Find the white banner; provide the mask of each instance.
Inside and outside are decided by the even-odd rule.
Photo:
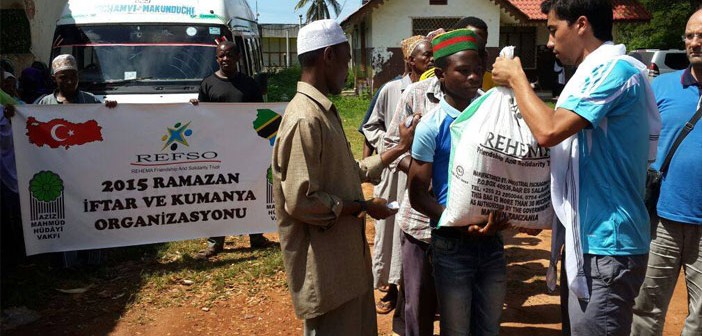
[[[24,234],[27,254],[123,246],[190,239],[194,238],[275,231],[274,205],[268,171],[270,165],[272,143],[285,107],[285,103],[225,104],[201,104],[197,106],[186,104],[121,104],[111,110],[99,104],[69,105],[26,105],[18,107],[16,116],[12,119]]]

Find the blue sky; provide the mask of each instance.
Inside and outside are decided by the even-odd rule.
[[[297,15],[302,14],[304,19],[306,9],[301,9],[295,13],[294,7],[298,0],[258,0],[259,23],[298,23],[299,19]],[[361,6],[361,0],[337,0],[343,7],[342,11],[339,15],[340,18],[344,18]],[[256,12],[256,0],[247,0],[249,3],[253,11]],[[331,14],[333,15],[333,10]]]

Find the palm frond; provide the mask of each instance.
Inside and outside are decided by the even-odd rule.
[[[313,3],[312,5],[310,5],[306,13],[306,22],[308,23],[316,20],[316,7]]]
[[[298,0],[297,4],[295,5],[294,10],[296,11],[299,9],[306,7],[310,1],[315,1],[313,0]]]
[[[341,10],[341,6],[338,0],[326,0],[327,4],[331,6],[334,11],[335,15],[338,17],[339,14]]]

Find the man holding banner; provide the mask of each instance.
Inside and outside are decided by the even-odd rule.
[[[216,60],[220,67],[218,71],[203,80],[200,87],[197,101],[194,99],[190,102],[197,106],[198,101],[203,102],[229,102],[233,103],[242,102],[263,102],[263,98],[257,84],[254,79],[241,72],[237,71],[237,63],[240,57],[240,49],[233,41],[222,41],[217,45]],[[208,247],[198,252],[193,258],[200,260],[205,260],[223,251],[225,238],[224,236],[208,238]],[[249,234],[251,248],[261,248],[273,244],[260,233],[255,234]]]
[[[77,62],[73,55],[65,54],[56,56],[51,63],[52,76],[57,88],[53,93],[45,95],[37,99],[37,104],[42,105],[71,104],[96,104],[101,102],[95,96],[90,93],[78,89],[79,80]],[[61,262],[64,268],[80,266],[83,262],[94,265],[102,263],[103,257],[101,250],[89,250],[85,251],[66,251],[61,254]],[[104,105],[109,108],[113,108],[117,106],[117,102],[106,100]]]
[[[373,294],[370,253],[365,234],[365,213],[376,219],[386,218],[396,213],[397,209],[389,208],[385,199],[375,198],[365,201],[361,187],[362,181],[379,179],[383,168],[409,149],[417,119],[408,128],[401,125],[401,140],[399,145],[378,155],[356,162],[351,152],[336,108],[326,95],[340,93],[346,79],[350,58],[350,46],[339,24],[332,20],[319,20],[311,23],[301,29],[298,36],[298,50],[302,73],[296,94],[286,109],[274,146],[272,162],[273,182],[276,214],[287,278],[296,315],[304,320],[305,335],[377,335],[377,327]]]

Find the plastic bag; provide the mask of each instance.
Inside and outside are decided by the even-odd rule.
[[[486,221],[488,213],[492,210],[500,210],[505,213],[513,226],[538,229],[551,228],[554,212],[551,204],[550,181],[550,163],[549,148],[540,146],[523,119],[515,101],[513,90],[503,87],[495,87],[475,101],[457,117],[450,127],[452,143],[449,166],[448,193],[447,206],[439,222],[439,226],[462,226]]]

